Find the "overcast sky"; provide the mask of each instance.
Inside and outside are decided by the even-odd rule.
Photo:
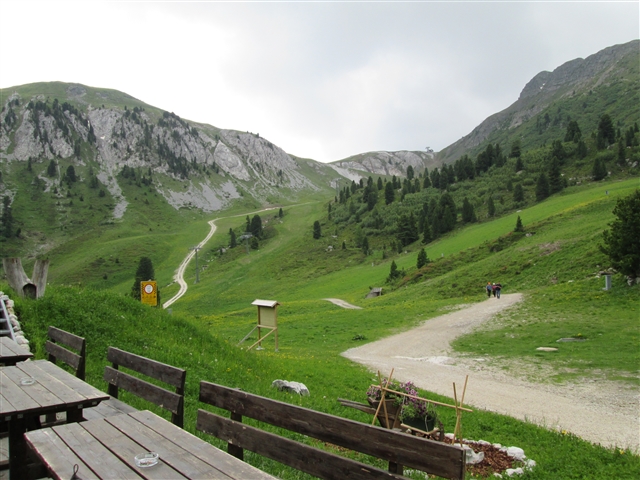
[[[638,1],[577,1],[317,2],[136,2],[0,0],[0,88],[44,81],[65,81],[123,91],[146,103],[175,113],[183,118],[224,128],[258,133],[291,154],[326,162],[373,150],[440,150],[464,136],[487,117],[513,104],[526,83],[539,72],[554,69],[569,60],[586,57],[606,47],[640,38],[640,5]]]

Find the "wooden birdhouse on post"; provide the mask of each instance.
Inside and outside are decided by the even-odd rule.
[[[277,301],[271,300],[264,300],[256,299],[252,304],[258,306],[258,323],[238,344],[242,344],[257,328],[258,332],[258,340],[247,349],[249,350],[258,345],[258,350],[263,348],[261,344],[263,340],[271,334],[275,334],[275,351],[278,351],[277,305],[281,305]],[[263,330],[267,333],[263,335]]]

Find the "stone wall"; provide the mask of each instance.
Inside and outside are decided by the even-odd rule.
[[[28,351],[30,351],[29,341],[26,338],[17,317],[15,313],[14,305],[14,301],[9,298],[10,297],[0,290],[0,297],[4,302],[7,312],[9,316],[9,321],[13,330],[16,341],[20,346],[24,348]]]

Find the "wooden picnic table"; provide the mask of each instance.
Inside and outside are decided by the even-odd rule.
[[[8,423],[9,439],[10,479],[26,478],[27,462],[27,449],[23,435],[27,429],[39,425],[39,416],[61,412],[66,412],[68,422],[77,422],[82,420],[82,409],[97,405],[103,400],[107,400],[109,395],[95,388],[50,362],[43,360],[36,360],[0,368],[0,423]]]
[[[63,480],[71,479],[76,466],[76,476],[84,480],[93,479],[226,479],[245,479],[268,480],[274,477],[232,456],[147,410],[58,426],[28,432],[24,436],[29,446],[45,466],[52,478]],[[156,452],[159,456],[158,464],[148,467],[137,467],[134,460],[135,455],[146,452]]]
[[[0,339],[0,363],[8,366],[15,365],[16,363],[24,361],[33,357],[33,354],[19,345],[9,337],[3,336]]]

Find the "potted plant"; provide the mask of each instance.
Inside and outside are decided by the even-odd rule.
[[[377,416],[380,423],[384,428],[391,428],[398,427],[400,423],[399,411],[402,405],[402,397],[395,393],[386,391],[384,397],[384,405],[379,407],[382,397],[382,391],[379,385],[371,385],[367,392],[367,400],[370,405],[377,410],[378,414]],[[386,388],[393,390],[400,391],[401,384],[391,381],[390,383],[386,378],[382,380],[382,385],[386,385]],[[387,424],[387,417],[389,421]]]
[[[427,432],[432,431],[435,427],[436,419],[436,415],[428,402],[417,398],[419,393],[412,382],[400,383],[400,390],[406,392],[408,396],[404,396],[401,408],[400,416],[403,424]]]

